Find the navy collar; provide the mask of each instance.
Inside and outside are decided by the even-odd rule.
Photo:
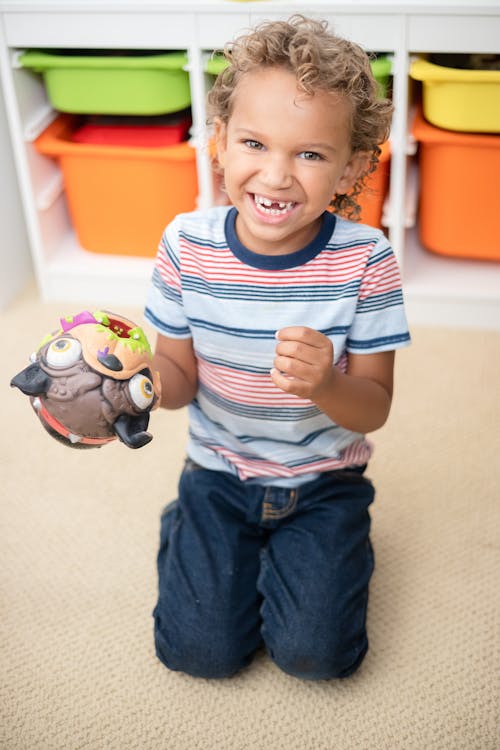
[[[250,250],[241,243],[236,234],[235,225],[238,210],[233,206],[227,214],[225,222],[225,234],[228,247],[237,258],[245,264],[263,270],[283,270],[303,265],[318,255],[325,247],[332,235],[335,227],[336,217],[327,211],[323,213],[321,226],[317,235],[310,243],[303,248],[292,253],[281,255],[268,255],[256,253]]]

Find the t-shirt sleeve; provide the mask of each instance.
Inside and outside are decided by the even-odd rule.
[[[150,285],[148,292],[144,314],[146,318],[158,332],[167,337],[182,339],[191,337],[191,332],[184,309],[182,295],[180,253],[178,220],[174,219],[167,227],[160,242]]]
[[[350,329],[346,344],[347,351],[354,353],[373,353],[397,349],[410,344],[410,336],[404,306],[400,271],[393,250],[383,235],[375,244],[368,258],[358,294],[358,300],[354,319]]]

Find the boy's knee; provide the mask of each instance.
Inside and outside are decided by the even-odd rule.
[[[287,673],[300,679],[313,680],[324,680],[341,679],[351,676],[360,666],[369,648],[366,637],[355,647],[351,645],[347,647],[341,643],[330,640],[321,644],[312,639],[304,643],[288,640],[268,649],[271,657],[278,667]]]
[[[200,638],[190,638],[189,633],[180,634],[176,633],[173,638],[156,621],[155,628],[155,644],[157,657],[171,670],[183,672],[192,676],[212,679],[227,678],[237,673],[251,659],[245,659],[237,649],[221,639],[217,640],[209,638],[208,634]]]

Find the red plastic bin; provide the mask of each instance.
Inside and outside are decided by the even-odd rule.
[[[138,118],[112,118],[100,117],[90,118],[77,128],[70,139],[75,143],[119,146],[144,147],[161,147],[177,144],[187,139],[192,122],[190,115],[185,115],[181,117],[153,118],[142,117]]]

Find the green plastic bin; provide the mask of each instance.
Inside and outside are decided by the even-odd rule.
[[[62,112],[87,114],[155,115],[179,111],[190,106],[191,102],[189,76],[185,68],[188,59],[184,52],[177,52],[157,54],[129,54],[112,52],[95,54],[82,52],[77,54],[48,52],[39,50],[28,50],[20,56],[21,66],[42,74],[49,99],[53,107]]]

